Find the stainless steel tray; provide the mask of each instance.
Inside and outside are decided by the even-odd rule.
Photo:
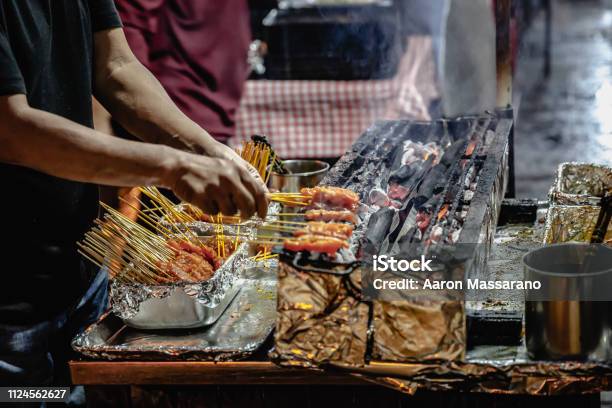
[[[200,327],[212,324],[217,320],[239,292],[240,287],[237,283],[240,274],[238,270],[247,262],[248,254],[248,244],[242,243],[237,249],[223,264],[208,281],[200,283],[179,283],[172,285],[125,285],[114,282],[111,284],[110,297],[113,312],[123,320],[125,324],[134,328],[155,330],[162,329],[179,329]]]
[[[214,324],[203,328],[193,329],[154,331],[137,329],[125,325],[118,317],[108,313],[73,339],[72,348],[86,357],[101,359],[120,360],[209,360],[218,361],[242,359],[247,358],[263,345],[274,328],[276,320],[276,271],[269,268],[249,268],[242,273],[236,283],[240,290],[234,300],[225,310]]]
[[[236,285],[232,285],[226,292],[220,303],[212,307],[206,305],[200,302],[195,297],[188,295],[182,287],[178,287],[174,288],[169,296],[161,299],[157,298],[151,298],[141,303],[139,311],[134,317],[123,319],[126,325],[134,328],[145,329],[171,329],[194,328],[205,326],[215,323],[236,296],[240,290]]]

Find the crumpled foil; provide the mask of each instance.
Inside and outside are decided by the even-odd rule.
[[[359,301],[356,297],[359,293],[349,289],[353,285],[360,285],[361,272],[357,269],[349,275],[342,276],[323,273],[310,273],[299,270],[281,261],[279,265],[278,281],[277,325],[275,335],[275,347],[270,357],[279,364],[290,366],[317,367],[332,363],[344,366],[363,366],[365,362],[367,339],[369,306]]]
[[[426,302],[406,301],[396,301],[390,302],[374,301],[373,340],[372,358],[376,360],[403,362],[412,361],[449,360],[463,359],[466,347],[466,332],[464,302],[459,301],[430,301]]]
[[[330,365],[338,367],[364,367],[370,359],[401,362],[463,359],[466,347],[465,316],[463,301],[441,301],[422,303],[411,301],[366,301],[361,299],[361,269],[357,268],[348,274],[342,275],[304,270],[280,261],[278,274],[279,284],[278,289],[277,324],[275,336],[275,348],[271,355],[272,359],[280,365],[320,368]]]
[[[248,244],[242,243],[237,249],[223,264],[208,281],[196,283],[187,283],[183,282],[167,285],[155,285],[125,284],[113,281],[110,286],[110,297],[112,309],[115,314],[123,319],[130,319],[137,315],[143,302],[152,298],[162,299],[169,297],[175,288],[180,287],[196,301],[206,306],[213,308],[218,305],[237,279],[239,267],[248,259]]]
[[[570,242],[590,242],[591,237],[597,221],[600,207],[592,206],[562,206],[554,205],[549,208],[546,221],[544,237],[544,243],[548,244]],[[612,225],[610,225],[603,242],[609,243],[612,242]]]
[[[608,192],[612,192],[612,167],[589,163],[578,163],[571,162],[560,164],[557,173],[556,178],[549,193],[549,196],[552,203],[558,205],[598,205],[602,197]]]
[[[397,364],[392,369],[376,364],[369,366],[369,371],[362,374],[354,374],[367,381],[395,389],[406,394],[412,395],[420,389],[432,391],[474,392],[492,394],[519,395],[571,395],[597,393],[612,389],[612,372],[609,367],[588,363],[563,362],[517,363],[509,366],[488,364],[481,364],[452,362],[447,364]],[[383,375],[386,370],[389,376]]]
[[[263,224],[278,219],[277,215],[280,211],[281,207],[279,203],[270,203],[266,220],[262,220],[257,218],[253,218],[245,221],[240,224],[222,224],[223,228],[223,233],[227,235],[246,235],[251,234],[253,239],[256,237],[257,228]],[[160,225],[166,229],[173,230],[177,228],[180,230],[190,230],[201,236],[217,235],[219,224],[216,224],[202,221],[198,221],[190,223],[178,223],[170,220],[164,217],[160,221]],[[174,208],[180,212],[184,211],[186,204],[179,204]]]

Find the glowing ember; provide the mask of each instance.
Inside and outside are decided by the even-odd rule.
[[[444,218],[447,214],[449,209],[449,204],[445,204],[441,209],[438,214],[438,221],[439,221]]]

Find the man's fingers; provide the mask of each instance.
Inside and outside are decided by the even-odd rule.
[[[228,216],[232,216],[236,214],[238,210],[235,204],[233,203],[231,195],[227,192],[223,193],[216,194],[216,198],[215,198],[217,202],[219,207],[219,211],[224,215]]]
[[[250,218],[256,210],[255,201],[250,191],[241,184],[237,182],[235,190],[232,195],[233,196],[233,200],[236,204],[239,210],[240,210],[241,218],[246,219]]]
[[[248,170],[241,169],[241,177],[242,181],[247,189],[251,192],[252,196],[255,200],[255,204],[256,208],[258,214],[262,219],[266,217],[268,208],[267,190],[263,184],[259,182],[250,174]]]
[[[219,213],[219,207],[215,200],[213,200],[205,199],[201,205],[198,206],[207,214],[214,215],[215,215]]]
[[[252,176],[259,182],[265,187],[265,183],[258,171],[249,163],[245,161],[244,163],[245,163],[247,169]]]

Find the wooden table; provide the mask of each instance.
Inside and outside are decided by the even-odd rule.
[[[89,406],[96,407],[110,406],[119,407],[190,407],[292,407],[374,407],[440,406],[449,407],[481,406],[512,407],[599,407],[599,394],[547,397],[450,392],[419,391],[413,396],[404,395],[394,390],[372,384],[357,377],[335,373],[325,373],[302,369],[280,368],[267,361],[221,362],[89,361],[72,361],[70,365],[73,383],[86,385]]]

